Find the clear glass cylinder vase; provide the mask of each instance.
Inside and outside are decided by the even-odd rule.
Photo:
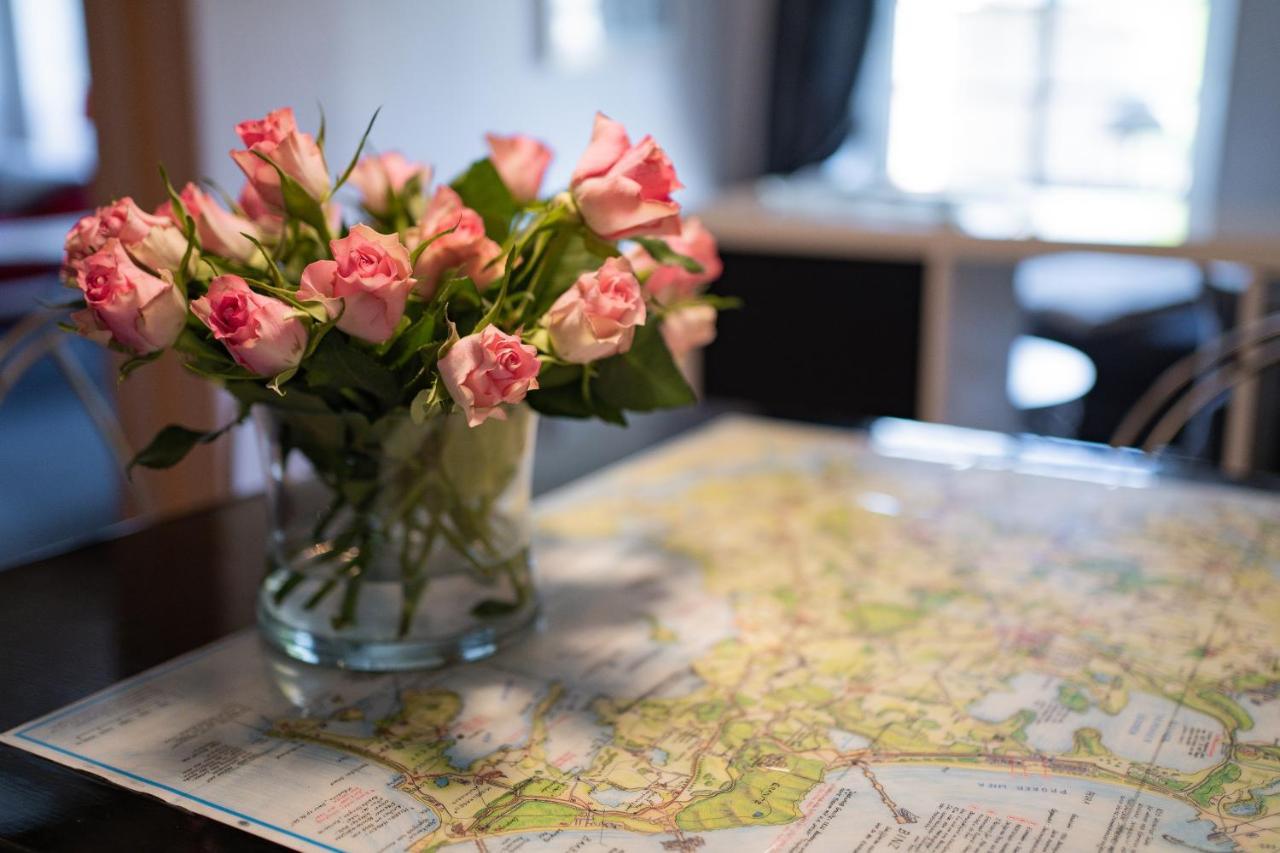
[[[539,610],[530,555],[530,495],[536,414],[524,407],[510,408],[506,421],[492,418],[472,429],[459,414],[436,416],[417,424],[404,412],[370,422],[363,416],[256,406],[255,417],[265,472],[270,529],[268,569],[258,596],[258,622],[267,640],[290,656],[307,662],[375,672],[427,668],[484,657],[533,623]]]

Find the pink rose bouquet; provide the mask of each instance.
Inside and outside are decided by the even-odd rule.
[[[432,168],[396,152],[362,156],[365,138],[340,173],[330,172],[322,135],[302,131],[287,107],[235,126],[241,145],[230,153],[246,179],[235,200],[221,201],[191,182],[177,190],[164,178],[168,201],[150,213],[127,196],[82,218],[66,237],[64,276],[80,293],[73,328],[125,354],[125,374],[172,350],[186,368],[223,386],[242,406],[269,413],[329,490],[331,507],[314,532],[326,545],[346,588],[366,570],[385,537],[408,517],[384,514],[427,503],[433,516],[399,546],[406,573],[427,559],[438,536],[474,562],[496,550],[488,515],[511,476],[510,448],[524,445],[504,424],[528,422],[528,411],[625,423],[625,413],[686,405],[696,398],[673,359],[713,340],[718,300],[704,291],[721,270],[714,239],[696,220],[682,218],[675,169],[657,142],[647,135],[633,144],[622,125],[600,114],[566,191],[539,197],[552,152],[527,135],[486,136],[489,153],[451,182],[432,185]],[[225,429],[167,427],[139,454],[134,464],[166,468]],[[459,430],[491,436],[463,473],[448,470]],[[390,459],[419,460],[392,478],[385,473]],[[348,220],[339,199],[363,214]],[[350,619],[351,598],[334,622]]]

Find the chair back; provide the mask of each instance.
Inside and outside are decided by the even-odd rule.
[[[1280,363],[1280,312],[1276,312],[1214,339],[1166,369],[1129,410],[1110,440],[1113,446],[1138,446],[1149,452],[1162,450],[1170,444],[1184,426],[1198,414],[1223,405],[1240,386],[1258,379],[1264,372]]]
[[[142,512],[150,512],[153,503],[143,484],[131,481],[127,474],[132,451],[114,407],[87,371],[73,350],[66,329],[70,319],[71,309],[65,307],[40,309],[25,316],[0,338],[0,408],[8,395],[28,371],[44,358],[51,358],[92,422],[100,437],[115,459],[123,483]]]

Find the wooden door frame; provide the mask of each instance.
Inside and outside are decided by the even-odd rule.
[[[176,183],[198,177],[189,0],[83,0],[92,81],[89,108],[97,131],[99,163],[93,186],[94,202],[101,203],[129,194],[145,209],[151,210],[165,198],[157,167],[162,162]],[[156,363],[143,368],[117,387],[117,401],[127,437],[135,448],[141,448],[161,427],[174,422],[195,428],[213,427],[226,414],[214,386],[186,372],[171,353]],[[134,474],[157,514],[174,514],[223,500],[230,494],[229,449],[221,442],[196,448],[179,466],[167,471],[138,471]]]

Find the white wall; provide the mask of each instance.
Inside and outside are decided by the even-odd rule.
[[[340,170],[374,108],[384,107],[370,141],[383,150],[393,148],[434,165],[440,178],[451,177],[484,152],[483,133],[523,131],[544,139],[557,151],[548,186],[563,184],[588,140],[594,111],[599,108],[625,124],[635,137],[651,132],[668,151],[688,189],[683,200],[690,205],[706,197],[721,179],[747,173],[758,162],[772,9],[771,0],[675,0],[670,5],[671,28],[666,38],[618,52],[597,69],[573,73],[554,70],[537,56],[537,0],[459,0],[455,1],[367,0],[361,3],[307,0],[192,0],[192,31],[201,165],[209,175],[231,188],[239,187],[239,173],[225,154],[237,144],[233,124],[283,105],[295,106],[301,123],[314,129],[321,100],[328,119],[330,170]]]
[[[1232,69],[1216,185],[1216,225],[1219,232],[1234,235],[1257,235],[1274,237],[1280,229],[1280,46],[1280,3],[1275,0],[1238,0],[1237,19]]]

